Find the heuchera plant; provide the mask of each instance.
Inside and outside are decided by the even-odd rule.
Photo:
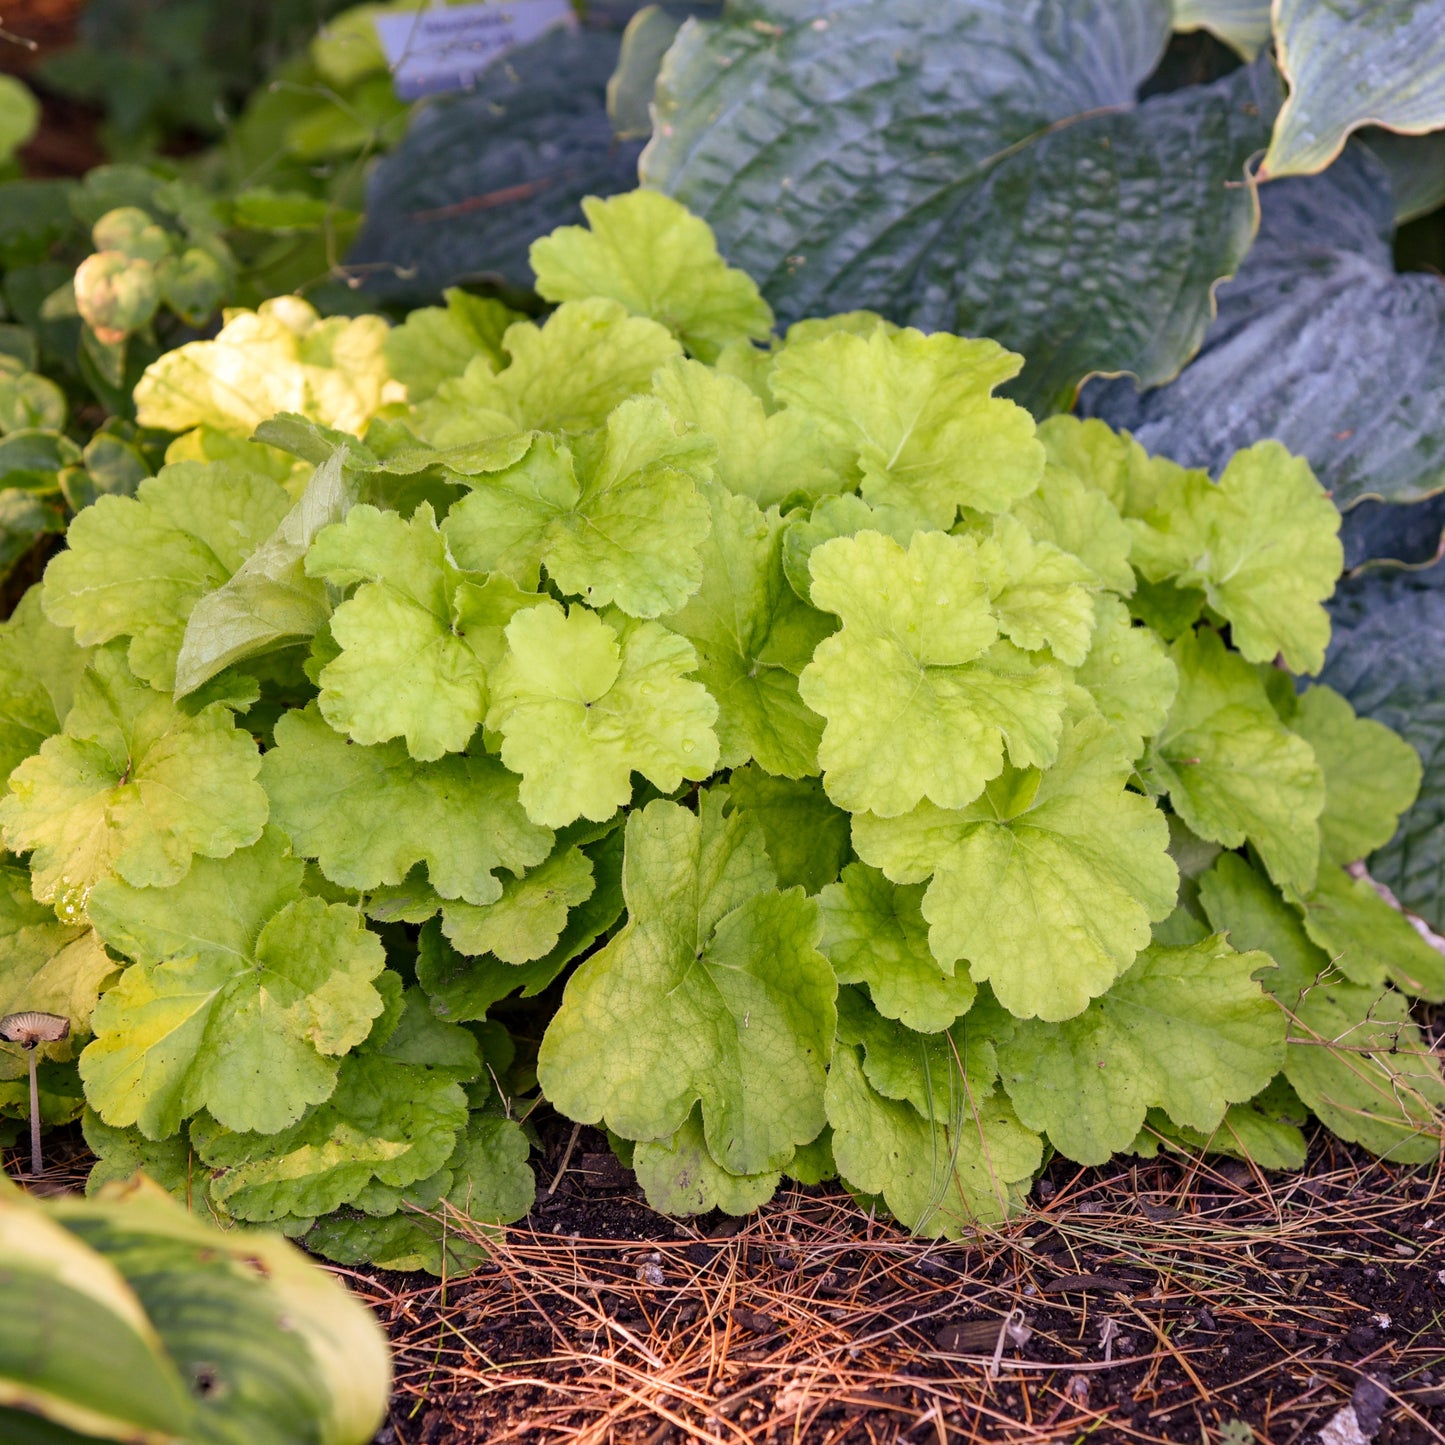
[[[953,1236],[1016,1208],[1050,1148],[1087,1165],[1121,1152],[1208,1147],[1282,1169],[1302,1163],[1306,1116],[1395,1161],[1436,1157],[1445,1083],[1409,1012],[1409,998],[1445,999],[1445,963],[1351,866],[1388,841],[1421,776],[1414,750],[1325,687],[1296,684],[1324,661],[1340,516],[1305,464],[1268,441],[1237,455],[1217,480],[1154,457],[1097,421],[1033,418],[993,393],[1022,363],[992,342],[897,328],[866,312],[801,322],[779,337],[753,283],[721,261],[707,227],[664,196],[640,191],[600,203],[532,249],[540,292],[558,306],[539,324],[460,292],[388,332],[276,313],[163,359],[141,390],[195,426],[134,498],[100,498],[0,636],[6,880],[0,1007],[64,1013],[73,1031],[41,1064],[43,1109],[84,1119],[100,1181],[139,1167],[219,1217],[276,1224],[332,1258],[440,1268],[476,1257],[444,1219],[514,1220],[533,1199],[525,1121],[536,1090],[569,1119],[604,1125],[659,1209],[748,1211],[789,1178],[840,1178],[916,1231]],[[299,407],[239,441],[221,398],[284,321]],[[518,1047],[496,1017],[525,1018],[511,995],[538,999],[540,1048]],[[347,411],[311,384],[347,374]],[[15,1057],[5,1098],[17,1110],[24,1061]]]

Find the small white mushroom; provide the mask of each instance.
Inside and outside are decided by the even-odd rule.
[[[37,1072],[37,1049],[40,1043],[63,1041],[70,1031],[70,1022],[66,1017],[37,1011],[23,1011],[0,1018],[0,1038],[19,1045],[27,1051],[29,1066],[29,1106],[31,1141],[31,1176],[39,1176],[43,1171],[41,1144],[41,1124]]]

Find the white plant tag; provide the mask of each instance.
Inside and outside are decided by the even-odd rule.
[[[497,0],[487,3],[438,6],[413,12],[379,15],[373,22],[392,71],[397,97],[409,101],[427,94],[468,88],[485,68],[499,56],[559,25],[575,26],[576,20],[569,0]]]

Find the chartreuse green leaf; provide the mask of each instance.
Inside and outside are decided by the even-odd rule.
[[[1299,917],[1258,872],[1236,854],[1224,854],[1201,882],[1201,899],[1215,928],[1227,930],[1235,947],[1261,948],[1278,966],[1260,976],[1290,1019],[1284,1075],[1305,1103],[1335,1134],[1402,1163],[1435,1160],[1441,1144],[1445,1089],[1438,1060],[1409,1017],[1408,1001],[1391,989],[1345,981],[1335,972],[1330,957],[1311,942]]]
[[[1088,654],[1096,620],[1092,589],[1096,584],[1094,571],[1079,559],[1048,542],[1034,539],[1022,521],[1012,517],[996,518],[991,533],[980,542],[980,554],[988,580],[990,600],[1003,634],[1019,647],[1031,651],[1047,648],[1063,663],[1078,667]]]
[[[879,871],[862,864],[849,864],[838,882],[824,888],[818,898],[823,921],[822,947],[841,984],[866,983],[877,1012],[927,1034],[947,1028],[971,1007],[977,990],[966,970],[937,963],[929,949],[928,928],[921,910],[923,884],[894,885]]]
[[[412,412],[423,436],[438,447],[452,446],[517,431],[584,432],[603,426],[614,409],[626,399],[649,391],[654,370],[682,354],[679,344],[665,327],[648,319],[630,316],[619,301],[599,297],[563,303],[541,326],[522,320],[507,328],[502,344],[512,361],[500,371],[483,355],[473,360],[461,376],[440,382],[433,396]]]
[[[876,532],[824,542],[810,557],[813,603],[840,616],[843,629],[820,643],[799,681],[802,700],[826,720],[819,756],[829,797],[846,809],[896,817],[926,798],[943,808],[968,805],[1003,767],[1005,743],[1014,766],[1048,765],[1054,759],[1067,696],[1065,674],[1048,664],[1037,665],[1004,643],[997,645],[998,624],[988,604],[990,574],[975,539],[926,532],[915,534],[907,549]]]
[[[6,846],[16,852],[31,851],[32,890],[39,901],[53,903],[64,920],[77,919],[95,882],[113,872],[137,887],[172,885],[184,877],[194,855],[221,859],[258,839],[267,816],[267,799],[257,779],[261,761],[253,738],[237,728],[224,702],[211,703],[193,717],[180,712],[168,698],[134,679],[118,649],[99,650],[78,684],[63,728],[10,775],[10,795],[0,802],[0,825]]]
[[[1216,1128],[1207,1132],[1176,1125],[1162,1109],[1149,1109],[1144,1128],[1131,1146],[1131,1152],[1155,1158],[1161,1145],[1189,1153],[1220,1154],[1246,1160],[1260,1168],[1275,1170],[1294,1170],[1304,1167],[1307,1154],[1306,1141],[1300,1127],[1310,1115],[1296,1093],[1281,1074],[1267,1089],[1247,1103],[1231,1105]]]
[[[588,196],[581,203],[589,227],[561,226],[532,244],[530,258],[540,296],[555,303],[607,296],[622,303],[632,315],[652,318],[671,330],[692,354],[709,363],[729,341],[766,340],[772,329],[772,312],[749,275],[723,262],[710,228],[678,203],[653,191],[635,190],[606,200]]]
[[[1286,1019],[1252,975],[1271,963],[1264,953],[1237,953],[1218,935],[1186,948],[1148,946],[1106,994],[1093,1000],[1084,1012],[1064,1022],[1019,1021],[998,1048],[1001,1076],[1020,1118],[1076,1163],[1098,1164],[1130,1146],[1151,1106],[1161,1107],[1176,1124],[1207,1133],[1219,1126],[1228,1105],[1249,1099],[1268,1083],[1284,1061]]]
[[[516,777],[487,755],[460,754],[425,763],[415,761],[398,741],[365,748],[350,743],[327,724],[314,706],[284,714],[274,726],[275,744],[263,758],[262,780],[271,801],[271,819],[289,836],[298,854],[315,859],[328,880],[362,892],[400,883],[414,865],[424,863],[432,889],[443,898],[493,904],[502,894],[501,868],[517,875],[543,861],[551,850],[552,832],[529,821],[520,804]]]
[[[813,895],[836,880],[849,851],[850,819],[830,802],[817,779],[792,780],[772,776],[753,764],[734,770],[725,785],[731,809],[744,812],[762,828],[768,858],[774,867],[781,889],[799,885]]]
[[[445,904],[443,911],[443,932],[458,951],[470,955],[492,954],[507,965],[522,965],[546,956],[556,947],[572,909],[588,900],[595,886],[591,860],[576,846],[562,848],[523,875],[505,881],[499,897],[480,907],[468,901]]]
[[[341,652],[321,670],[319,707],[327,722],[359,744],[376,744],[402,737],[412,758],[427,762],[464,749],[487,710],[486,667],[465,634],[462,610],[471,593],[461,589],[482,583],[454,564],[429,504],[423,503],[409,521],[366,504],[353,508],[344,522],[323,529],[306,556],[306,574],[342,586],[361,583],[331,618],[330,631]]]
[[[818,907],[798,889],[778,893],[759,829],[738,812],[725,818],[721,791],[703,792],[697,814],[661,799],[628,816],[623,884],[629,918],[623,930],[575,972],[540,1048],[537,1071],[543,1090],[560,1112],[584,1122],[604,1121],[615,1133],[637,1140],[665,1140],[681,1129],[700,1100],[706,1145],[714,1161],[733,1174],[755,1174],[779,1168],[823,1127],[823,1086],[834,1031],[836,981],[818,947]]]
[[[193,1122],[191,1133],[198,1157],[214,1171],[211,1186],[214,1196],[237,1218],[266,1223],[290,1215],[319,1216],[354,1200],[373,1182],[392,1188],[406,1188],[444,1168],[469,1117],[464,1083],[482,1070],[475,1040],[466,1029],[434,1019],[419,992],[400,995],[400,980],[389,972],[382,977],[389,1005],[371,1039],[341,1062],[333,1093],[293,1124],[279,1132],[234,1130],[205,1115]]]
[[[1293,671],[1317,673],[1323,665],[1331,625],[1322,603],[1333,591],[1343,565],[1339,512],[1304,460],[1290,455],[1277,441],[1265,441],[1235,454],[1214,486],[1191,491],[1199,538],[1188,568],[1177,576],[1178,586],[1202,588],[1211,607],[1230,623],[1232,644],[1250,661],[1269,662],[1279,653]]]
[[[827,541],[871,531],[891,537],[901,545],[907,548],[916,532],[932,530],[918,513],[906,509],[874,507],[852,492],[823,498],[814,505],[806,517],[791,514],[784,536],[783,551],[784,571],[797,596],[811,602],[812,579],[810,570],[812,553]]]
[[[1345,870],[1326,864],[1321,869],[1314,889],[1306,897],[1293,899],[1301,909],[1307,934],[1351,982],[1378,987],[1387,980],[1406,994],[1445,1002],[1445,957],[1417,932],[1405,915],[1384,900],[1367,879],[1351,877]]]
[[[475,356],[484,356],[496,370],[506,364],[501,341],[510,324],[522,318],[496,298],[478,297],[456,287],[444,291],[445,307],[424,307],[412,311],[404,322],[387,332],[383,349],[391,375],[406,387],[408,400],[415,406],[431,397],[445,380],[462,375]]]
[[[480,571],[503,570],[524,587],[535,587],[541,564],[564,594],[580,596],[595,607],[614,603],[630,615],[652,618],[677,609],[697,588],[703,571],[698,549],[708,532],[708,505],[695,486],[710,477],[714,443],[698,432],[683,432],[657,398],[638,398],[619,406],[606,419],[605,430],[564,443],[551,438],[539,438],[518,464],[470,481],[474,490],[450,512],[444,530],[459,564]]]
[[[184,462],[164,468],[160,475],[144,480],[134,497],[103,496],[76,516],[68,532],[68,547],[47,568],[43,598],[47,617],[56,624],[74,629],[78,643],[89,646],[128,636],[131,671],[157,688],[171,690],[189,614],[203,595],[223,585],[281,522],[292,503],[283,487],[263,476],[220,464]]]
[[[1325,805],[1319,821],[1322,863],[1345,864],[1366,858],[1393,838],[1400,817],[1416,799],[1423,770],[1417,750],[1390,728],[1370,718],[1357,717],[1349,702],[1332,688],[1317,685],[1305,690],[1288,725],[1311,746],[1325,777]]]
[[[805,413],[789,409],[769,412],[764,399],[742,378],[691,360],[678,360],[658,370],[653,381],[654,392],[678,421],[693,426],[714,439],[719,450],[714,464],[716,479],[732,493],[751,497],[763,508],[783,504],[791,497],[817,498],[844,489],[844,473],[852,470],[853,453]]]
[[[52,921],[0,932],[0,1016],[32,1010],[63,1016],[71,1026],[66,1039],[36,1046],[41,1059],[68,1060],[74,1056],[77,1039],[86,1036],[100,992],[121,966],[107,954],[93,930],[62,926]],[[0,1043],[0,1079],[20,1079],[28,1073],[27,1051],[17,1044]]]
[[[118,1128],[108,1125],[88,1106],[81,1119],[85,1144],[96,1159],[86,1179],[85,1192],[92,1198],[107,1184],[128,1182],[140,1171],[196,1213],[221,1222],[229,1218],[209,1195],[207,1170],[194,1155],[187,1132],[169,1135],[158,1141],[149,1140],[136,1128]]]
[[[1445,27],[1437,4],[1412,0],[1339,0],[1325,7],[1301,0],[1279,0],[1272,13],[1280,66],[1289,84],[1289,94],[1279,114],[1261,172],[1272,177],[1308,174],[1323,170],[1338,155],[1350,133],[1365,124],[1379,124],[1392,131],[1421,134],[1445,127]]]
[[[669,1139],[638,1142],[633,1150],[632,1167],[651,1207],[671,1215],[689,1215],[719,1209],[730,1215],[745,1215],[767,1203],[777,1189],[782,1174],[777,1170],[742,1175],[730,1173],[715,1162],[705,1139],[700,1107],[695,1106],[682,1127]]]
[[[31,586],[6,622],[0,624],[0,777],[7,777],[17,764],[37,752],[45,740],[59,731],[70,709],[77,684],[90,659],[90,650],[77,646],[72,633],[49,622],[41,609],[42,588]]]
[[[1075,676],[1078,683],[1087,688],[1100,712],[1115,726],[1128,745],[1131,757],[1137,757],[1144,749],[1145,741],[1163,728],[1178,690],[1178,673],[1164,645],[1150,628],[1134,625],[1124,604],[1115,597],[1102,596],[1095,598],[1096,625],[1088,654]]]
[[[946,964],[965,959],[974,980],[988,979],[999,1001],[1014,1015],[1054,1021],[1069,1019],[1110,988],[1150,940],[1150,923],[1164,919],[1174,905],[1178,883],[1164,815],[1150,800],[1126,789],[1132,770],[1126,746],[1103,718],[1089,717],[1065,727],[1055,765],[1044,771],[1008,766],[969,807],[949,810],[925,803],[902,817],[855,816],[852,841],[860,857],[900,885],[932,881],[921,902],[933,956]]]
[[[822,720],[799,698],[797,678],[812,657],[817,643],[834,630],[835,620],[798,599],[783,572],[782,549],[786,524],[775,508],[763,514],[749,497],[733,495],[714,485],[706,489],[712,517],[711,531],[701,550],[703,573],[701,588],[666,625],[691,640],[699,656],[697,676],[720,706],[717,724],[722,768],[738,767],[753,757],[770,774],[793,778],[815,773]]]
[[[1051,543],[1082,561],[1105,587],[1126,597],[1135,590],[1136,580],[1130,561],[1132,535],[1111,498],[1098,488],[1087,486],[1079,477],[1049,456],[1038,489],[1011,504],[1010,515],[1022,521],[1036,538]]]
[[[636,770],[665,793],[684,781],[705,779],[717,766],[716,704],[700,684],[685,679],[698,663],[691,644],[655,623],[637,621],[614,613],[605,618],[576,603],[567,612],[551,602],[518,613],[507,626],[508,652],[493,672],[488,728],[501,734],[503,763],[521,776],[520,798],[531,820],[556,829],[583,817],[603,822],[631,798],[631,773]]]
[[[402,1193],[403,1204],[394,1214],[376,1216],[348,1209],[321,1219],[304,1237],[308,1250],[344,1265],[368,1263],[381,1268],[425,1271],[441,1276],[465,1275],[483,1262],[490,1252],[480,1240],[500,1234],[499,1226],[520,1219],[530,1210],[535,1196],[535,1178],[527,1161],[531,1146],[516,1121],[474,1110],[445,1167],[446,1190],[434,1204],[414,1201],[409,1190]]]
[[[844,331],[785,348],[774,365],[770,387],[780,403],[813,419],[827,438],[853,451],[863,496],[870,503],[918,512],[936,528],[950,528],[960,506],[996,513],[1035,489],[1042,476],[1044,456],[1029,415],[1014,403],[992,396],[993,388],[1017,375],[1023,361],[993,342],[907,330],[860,335]]]
[[[1325,778],[1310,746],[1280,723],[1257,673],[1242,658],[1227,651],[1219,635],[1209,629],[1180,638],[1169,652],[1179,674],[1179,691],[1164,727],[1151,743],[1143,765],[1151,787],[1169,795],[1172,808],[1198,836],[1233,848],[1251,842],[1277,884],[1307,891],[1314,882],[1319,858],[1319,819],[1325,804]]]
[[[220,862],[199,860],[181,883],[167,889],[139,888],[112,878],[97,885],[90,904],[97,930],[110,946],[135,961],[104,996],[93,1017],[94,1040],[80,1058],[88,1101],[113,1126],[136,1125],[153,1140],[175,1132],[184,1119],[204,1109],[229,1128],[270,1132],[286,1127],[335,1088],[339,1058],[365,1039],[384,1002],[374,983],[385,962],[381,945],[353,908],[301,895],[302,864],[288,857],[280,836],[270,831],[255,846]]]

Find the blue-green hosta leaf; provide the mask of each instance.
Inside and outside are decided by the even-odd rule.
[[[924,1116],[907,1100],[884,1097],[870,1082],[854,1046],[839,1044],[829,1072],[826,1099],[834,1155],[840,1175],[853,1188],[880,1195],[903,1227],[927,1236],[962,1237],[979,1224],[998,1223],[1021,1205],[1024,1186],[1042,1162],[1042,1140],[1020,1124],[1007,1100],[996,1094],[971,1104],[963,1090],[951,1091],[952,1112],[940,1107],[938,1116]]]
[[[151,1139],[174,1133],[184,1119],[204,1109],[229,1128],[272,1132],[293,1123],[307,1107],[328,1098],[336,1084],[338,1059],[366,1038],[384,1003],[374,984],[385,963],[381,943],[353,908],[301,894],[302,864],[288,857],[279,835],[268,833],[259,844],[223,862],[199,860],[182,882],[168,889],[137,888],[113,879],[97,884],[90,906],[102,939],[135,961],[105,995],[93,1018],[95,1037],[80,1060],[89,1102],[109,1125],[136,1125]]]
[[[713,521],[710,534],[701,549],[703,572],[701,587],[667,625],[693,642],[699,657],[697,675],[719,705],[720,766],[733,769],[754,758],[769,774],[795,778],[816,772],[822,720],[800,700],[797,680],[819,641],[835,629],[834,619],[799,600],[783,572],[782,547],[786,524],[775,508],[763,514],[749,497],[731,495],[714,485],[706,490]]]
[[[1209,629],[1182,637],[1170,650],[1180,678],[1179,691],[1164,728],[1151,743],[1143,766],[1152,788],[1169,796],[1173,809],[1198,836],[1232,848],[1253,843],[1277,884],[1303,890],[1312,887],[1319,861],[1319,820],[1325,804],[1325,777],[1309,745],[1279,721],[1257,673],[1243,659],[1227,651],[1218,634]]]
[[[765,1205],[775,1192],[782,1176],[777,1170],[742,1175],[730,1173],[715,1162],[705,1140],[700,1108],[695,1107],[683,1125],[670,1139],[638,1142],[633,1151],[632,1166],[651,1208],[670,1215],[687,1215],[718,1209],[730,1215],[746,1215]]]
[[[1362,146],[1353,146],[1323,175],[1275,182],[1262,188],[1260,236],[1234,278],[1218,289],[1218,313],[1195,360],[1172,383],[1138,394],[1130,381],[1092,383],[1083,395],[1083,409],[1133,433],[1147,449],[1217,473],[1238,450],[1270,437],[1306,460],[1342,510],[1372,496],[1402,503],[1428,497],[1445,487],[1445,296],[1437,278],[1419,273],[1396,274],[1392,254],[1393,204],[1387,172]],[[1245,395],[1237,384],[1241,375],[1251,378]]]
[[[1408,1001],[1393,990],[1345,981],[1335,972],[1329,956],[1311,942],[1299,917],[1261,875],[1236,854],[1224,854],[1201,882],[1201,898],[1214,927],[1228,931],[1234,947],[1264,949],[1278,966],[1260,975],[1289,1017],[1289,1039],[1283,1073],[1307,1106],[1336,1134],[1401,1163],[1436,1159],[1445,1130],[1445,1088],[1439,1061],[1410,1018]]]
[[[1270,0],[1173,0],[1173,23],[1176,31],[1207,30],[1234,48],[1247,60],[1252,60],[1271,38]]]
[[[562,827],[581,817],[603,822],[631,798],[631,772],[638,772],[665,793],[684,781],[705,779],[717,766],[716,704],[700,684],[685,679],[698,665],[691,644],[656,623],[635,621],[614,612],[606,619],[575,603],[568,612],[550,602],[518,613],[507,626],[508,652],[494,671],[488,728],[502,735],[502,761],[521,776],[520,797],[530,819],[544,826]]]
[[[977,990],[967,970],[937,963],[929,949],[928,928],[921,910],[924,885],[895,885],[876,870],[860,863],[845,867],[841,881],[824,888],[818,898],[823,921],[822,949],[842,984],[866,983],[874,1007],[885,1017],[896,1019],[911,1029],[929,1034],[946,1028],[971,1007]]]
[[[503,894],[499,868],[517,875],[547,858],[553,834],[528,820],[517,797],[517,779],[489,756],[461,754],[426,763],[415,762],[398,741],[367,748],[349,743],[329,726],[313,706],[281,716],[274,729],[275,744],[263,758],[262,780],[271,801],[271,819],[289,836],[298,854],[316,859],[325,876],[342,887],[363,891],[401,883],[413,866],[424,862],[431,886],[440,897],[478,904],[493,903]]]
[[[1044,410],[1068,405],[1078,380],[1095,371],[1131,371],[1154,383],[1169,378],[1196,349],[1210,318],[1212,286],[1244,257],[1254,228],[1254,201],[1243,182],[1245,161],[1265,143],[1278,89],[1269,71],[1249,71],[1137,104],[1136,92],[1165,49],[1173,16],[1168,0],[1006,5],[987,0],[941,6],[913,0],[814,0],[806,5],[732,4],[718,23],[687,23],[669,53],[655,97],[656,129],[640,168],[644,183],[675,196],[714,227],[724,253],[754,276],[783,321],[863,307],[922,328],[996,337],[1028,358],[1020,394]]]
[[[620,303],[599,297],[563,304],[541,326],[522,320],[509,327],[502,341],[511,363],[499,372],[485,355],[475,358],[460,377],[441,382],[434,395],[412,412],[424,438],[438,447],[450,447],[519,431],[586,432],[602,426],[621,401],[649,390],[654,370],[682,354],[679,345],[664,327],[644,318],[630,316]]]
[[[1437,130],[1427,135],[1402,135],[1371,127],[1359,137],[1389,173],[1396,223],[1401,225],[1430,213],[1445,203],[1445,130]]]
[[[1420,134],[1445,127],[1445,12],[1436,0],[1337,0],[1325,6],[1305,0],[1278,0],[1273,17],[1280,67],[1289,83],[1289,94],[1282,107],[1260,173],[1275,177],[1321,172],[1339,153],[1351,132],[1365,124],[1377,124],[1393,131]]]
[[[733,771],[725,785],[731,809],[744,812],[761,827],[769,860],[776,871],[779,887],[787,889],[797,884],[813,895],[836,880],[849,851],[849,816],[830,802],[817,779],[793,780],[771,776],[754,764]]]
[[[698,548],[709,532],[708,506],[696,485],[710,476],[714,444],[699,432],[682,433],[661,401],[640,397],[620,405],[606,417],[605,430],[567,442],[541,437],[517,464],[472,481],[473,491],[452,509],[444,526],[448,543],[462,566],[481,571],[503,570],[523,587],[535,588],[542,564],[561,591],[600,607],[612,602],[631,615],[652,618],[678,609],[697,588],[703,571]]]
[[[1146,741],[1163,727],[1178,690],[1178,672],[1158,636],[1149,628],[1134,625],[1124,604],[1116,598],[1104,596],[1095,599],[1097,623],[1087,658],[1076,673],[1076,681],[1088,690],[1099,710],[1127,742],[1131,756],[1138,757]]]
[[[319,706],[328,723],[360,744],[376,744],[402,737],[411,756],[425,762],[463,750],[487,711],[486,666],[467,634],[463,612],[468,594],[462,588],[483,583],[455,566],[429,505],[422,503],[410,521],[368,505],[354,507],[343,522],[324,528],[306,555],[306,575],[341,586],[361,583],[330,619],[330,632],[340,651],[321,671]]]
[[[103,497],[77,515],[68,534],[69,548],[47,568],[43,600],[51,622],[73,628],[79,643],[89,646],[128,636],[130,666],[137,676],[165,691],[171,689],[189,614],[203,595],[223,585],[281,522],[291,503],[284,489],[268,478],[217,464],[179,463],[142,482],[135,497]]]
[[[553,303],[607,296],[622,303],[632,315],[652,318],[668,327],[692,354],[709,363],[729,341],[767,340],[772,328],[772,313],[749,275],[723,262],[710,229],[678,203],[653,192],[635,191],[606,200],[588,196],[581,203],[588,227],[564,226],[533,243],[529,254],[539,294]]]
[[[480,1073],[481,1063],[474,1038],[463,1028],[434,1019],[419,992],[403,998],[400,1019],[384,1037],[371,1040],[341,1061],[332,1094],[294,1123],[278,1132],[223,1127],[214,1117],[203,1116],[192,1125],[192,1140],[201,1159],[213,1170],[212,1193],[233,1215],[256,1222],[267,1222],[287,1215],[320,1216],[356,1199],[372,1182],[401,1190],[445,1167],[468,1120],[467,1098],[462,1083]],[[389,974],[392,995],[399,980]]]
[[[812,552],[811,563],[813,605],[840,615],[843,629],[820,643],[799,681],[802,700],[826,720],[819,756],[829,797],[843,808],[895,817],[926,798],[941,807],[965,807],[1004,766],[1005,744],[1015,767],[1051,764],[1068,698],[1066,675],[1058,668],[1036,664],[997,638],[999,625],[989,605],[990,576],[975,539],[918,532],[906,549],[876,531],[828,541]]]
[[[853,452],[803,410],[769,410],[770,393],[759,395],[747,381],[724,370],[683,358],[657,370],[653,388],[676,420],[693,426],[715,440],[719,451],[714,463],[715,478],[731,492],[751,497],[764,509],[798,495],[814,498],[842,491],[854,461]],[[749,348],[748,355],[766,356]]]
[[[627,1139],[660,1140],[676,1134],[700,1100],[707,1150],[722,1167],[738,1174],[761,1173],[785,1165],[796,1147],[814,1139],[823,1125],[823,1085],[834,1030],[836,981],[818,947],[818,907],[798,889],[778,893],[759,829],[742,814],[723,817],[723,794],[702,793],[699,814],[660,800],[628,816],[624,885],[629,921],[619,934],[575,973],[542,1043],[537,1070],[545,1094],[562,1113],[585,1122],[602,1121]]]
[[[1400,819],[1418,796],[1422,773],[1419,755],[1407,742],[1380,722],[1357,716],[1347,700],[1328,686],[1313,686],[1302,695],[1288,726],[1310,744],[1325,777],[1325,805],[1320,821],[1322,863],[1346,864],[1364,859],[1392,840]]]
[[[475,1110],[443,1171],[448,1183],[440,1199],[414,1202],[410,1191],[401,1191],[402,1206],[390,1215],[374,1216],[355,1209],[345,1209],[321,1219],[304,1235],[307,1249],[342,1265],[371,1264],[379,1268],[423,1271],[452,1278],[475,1270],[491,1253],[479,1240],[499,1236],[500,1226],[524,1217],[535,1198],[535,1178],[527,1162],[530,1146],[516,1121]]]
[[[942,334],[927,336],[913,329],[860,335],[840,330],[810,342],[791,342],[778,357],[770,377],[771,392],[791,410],[812,419],[829,442],[851,453],[863,496],[872,505],[912,510],[940,529],[951,527],[960,505],[994,513],[1035,489],[1042,474],[1043,452],[1033,437],[1033,421],[1019,406],[991,395],[996,386],[1016,375],[1022,360],[993,342]]]
[[[1150,940],[1150,923],[1163,919],[1174,905],[1178,884],[1164,815],[1150,800],[1126,789],[1132,770],[1127,750],[1107,722],[1095,716],[1065,727],[1055,765],[1044,770],[1009,767],[968,807],[946,811],[927,802],[900,818],[861,814],[854,819],[854,845],[861,857],[900,885],[932,880],[922,902],[933,956],[944,962],[965,959],[974,980],[988,979],[1000,1003],[1015,1015],[1055,1021],[1071,1018],[1109,988]]]
[[[180,712],[167,696],[135,681],[118,645],[97,652],[78,684],[63,728],[11,774],[9,796],[0,802],[0,824],[6,846],[16,852],[32,851],[31,866],[35,898],[53,903],[64,920],[80,917],[93,884],[113,872],[137,887],[172,885],[184,877],[194,856],[221,859],[258,839],[267,817],[267,798],[256,778],[262,764],[254,739],[237,727],[226,702],[212,702],[193,716]]]
[[[30,587],[7,621],[0,623],[0,774],[6,777],[21,761],[37,752],[45,740],[59,731],[71,707],[78,681],[90,661],[90,651],[75,644],[73,634],[48,622],[42,610],[40,585]]]
[[[1375,569],[1344,581],[1333,604],[1335,635],[1323,680],[1346,697],[1357,712],[1397,731],[1418,753],[1424,768],[1418,800],[1405,814],[1393,839],[1369,861],[1372,874],[1392,889],[1405,906],[1419,913],[1437,929],[1445,926],[1445,704],[1438,685],[1445,662],[1445,568],[1438,565],[1421,572]],[[1381,776],[1381,797],[1391,806],[1401,798],[1403,777]],[[1339,771],[1338,748],[1321,739],[1321,753],[1327,773]],[[1375,835],[1386,826],[1385,811],[1360,814]],[[1368,789],[1370,778],[1359,779]]]
[[[1099,1164],[1130,1145],[1151,1106],[1160,1106],[1176,1124],[1209,1133],[1219,1125],[1229,1104],[1245,1101],[1265,1087],[1284,1061],[1286,1019],[1252,975],[1271,961],[1263,953],[1237,953],[1217,935],[1187,948],[1149,946],[1104,996],[1095,999],[1083,1013],[1061,1024],[1020,1020],[998,1049],[1002,1078],[1020,1118],[1078,1163]]]

